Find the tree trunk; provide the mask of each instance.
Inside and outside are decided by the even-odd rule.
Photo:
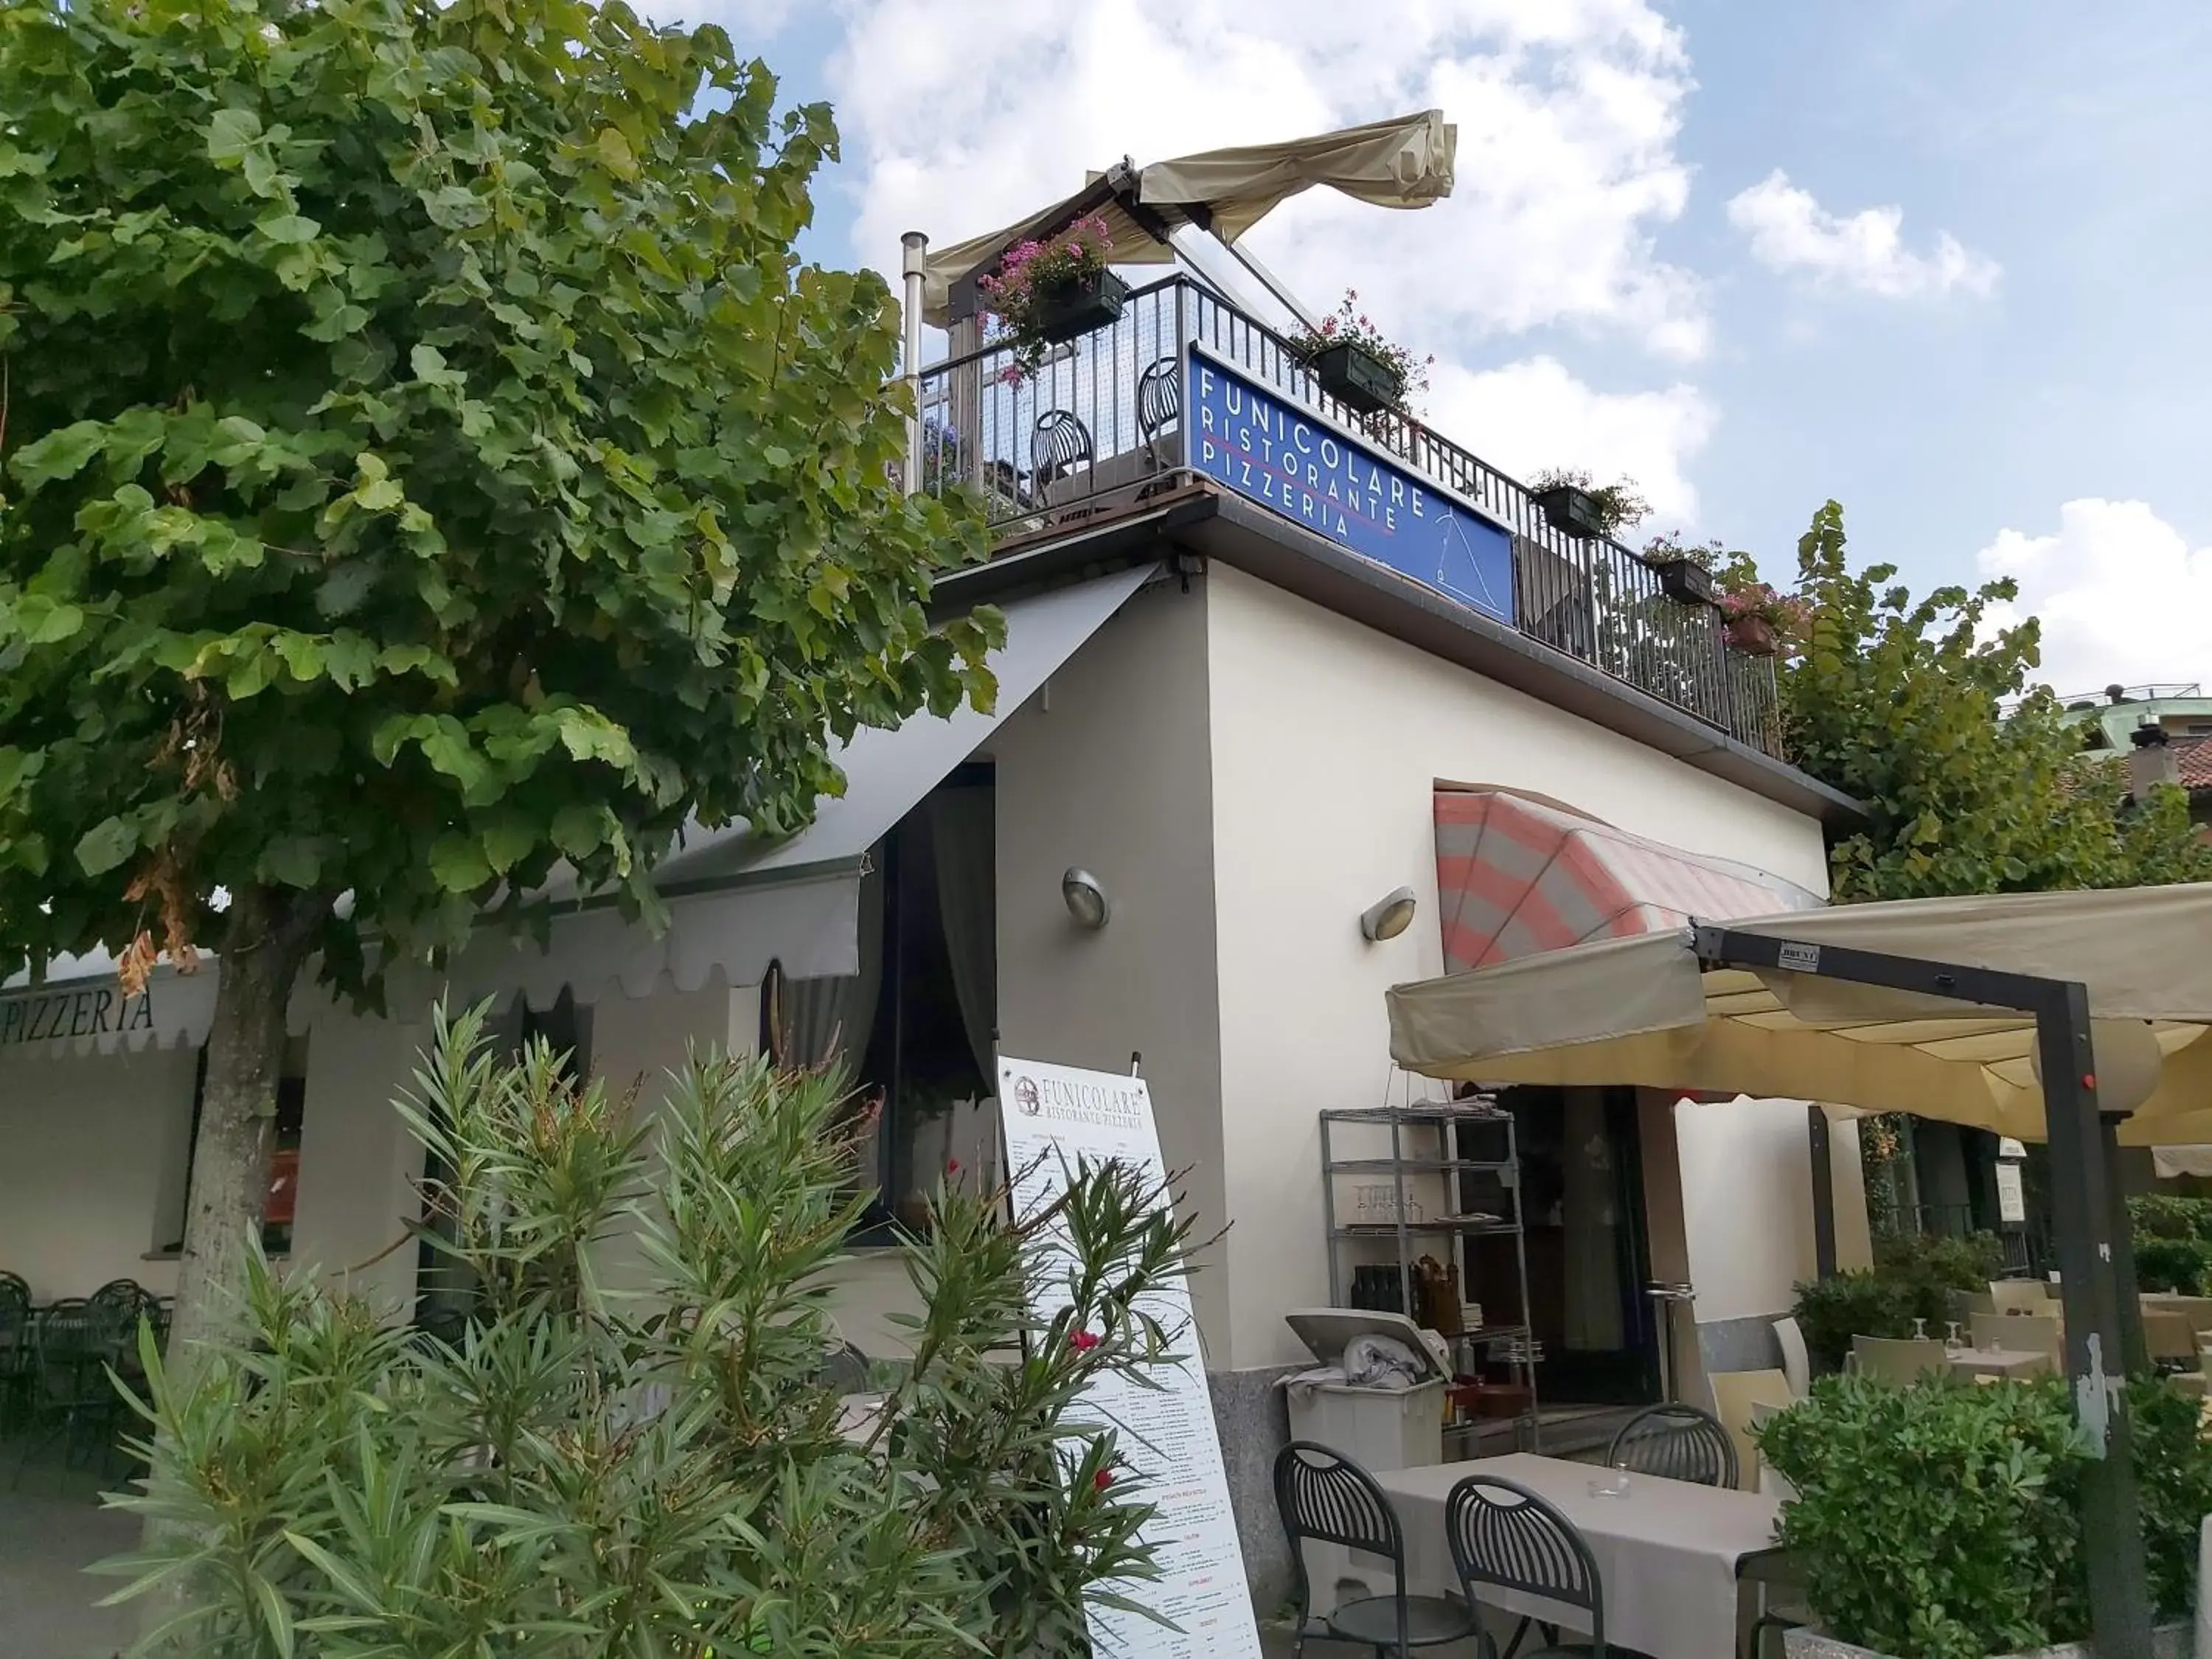
[[[237,1320],[248,1243],[258,1237],[268,1181],[270,1145],[287,1038],[286,1010],[315,927],[328,912],[328,902],[295,891],[256,887],[234,895],[219,947],[217,996],[209,1039],[166,1366],[173,1389],[189,1389],[209,1342]],[[175,1611],[176,1592],[148,1595],[142,1603],[149,1631]],[[161,1534],[161,1523],[149,1522],[145,1540],[150,1547]]]
[[[217,997],[210,1033],[167,1358],[180,1381],[189,1378],[198,1346],[234,1316],[248,1242],[258,1236],[267,1185],[270,1145],[286,1042],[286,1012],[304,953],[301,911],[305,896],[255,888],[234,896],[221,945]]]

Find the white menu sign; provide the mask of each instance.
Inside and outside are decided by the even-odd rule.
[[[2021,1170],[2020,1164],[2007,1161],[1996,1164],[1995,1172],[2001,1222],[2008,1224],[2024,1224],[2026,1218]]]
[[[1173,1629],[1128,1611],[1093,1607],[1088,1614],[1093,1651],[1101,1659],[1261,1659],[1261,1655],[1206,1380],[1200,1363],[1188,1283],[1178,1279],[1146,1298],[1143,1310],[1160,1323],[1180,1361],[1156,1376],[1157,1389],[1110,1379],[1087,1396],[1103,1419],[1119,1427],[1121,1454],[1157,1511],[1141,1535],[1155,1549],[1160,1579],[1112,1588],[1172,1622]],[[1054,1200],[1080,1163],[1119,1160],[1163,1188],[1165,1172],[1147,1085],[1139,1078],[1000,1057],[999,1094],[1006,1130],[1006,1168],[1016,1180],[1014,1201],[1022,1214]],[[1048,1273],[1042,1279],[1047,1316],[1066,1303],[1064,1292]]]

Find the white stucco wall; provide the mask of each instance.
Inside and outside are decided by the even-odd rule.
[[[1109,1071],[1126,1071],[1133,1051],[1141,1052],[1169,1169],[1187,1169],[1187,1211],[1202,1237],[1218,1230],[1226,1216],[1221,1117],[1215,957],[1214,836],[1207,754],[1207,589],[1165,583],[1139,592],[997,734],[986,750],[996,762],[1000,1043],[1005,1054]],[[1226,1291],[1218,1250],[1207,1255],[1192,1286],[1208,1364],[1227,1364]],[[1110,896],[1110,924],[1095,933],[1074,925],[1060,895],[1060,877],[1071,865],[1091,870]]]
[[[1227,1244],[1230,1363],[1237,1367],[1285,1363],[1301,1357],[1279,1318],[1283,1309],[1327,1299],[1316,1115],[1322,1107],[1381,1104],[1389,1073],[1384,989],[1441,970],[1431,793],[1437,781],[1516,787],[1556,798],[1622,828],[1693,851],[1753,863],[1819,891],[1826,889],[1822,837],[1817,823],[1601,728],[1217,564],[1206,579],[1212,815],[1215,843],[1225,1206],[1235,1224]],[[1360,909],[1400,884],[1413,887],[1421,905],[1415,924],[1396,940],[1370,945],[1357,930]]]
[[[1698,1291],[1695,1316],[1700,1323],[1778,1315],[1791,1307],[1794,1285],[1816,1273],[1810,1139],[1804,1102],[1741,1097],[1728,1102],[1680,1102],[1673,1109],[1680,1161],[1690,1279]],[[1870,1259],[1856,1125],[1847,1121],[1831,1124],[1830,1140],[1839,1267],[1865,1266]]]
[[[299,1176],[291,1261],[298,1268],[315,1268],[368,1300],[388,1318],[410,1317],[414,1306],[418,1247],[406,1234],[407,1222],[420,1214],[419,1195],[411,1183],[421,1175],[422,1154],[392,1104],[410,1085],[429,1026],[335,1014],[319,1019],[308,1040]]]
[[[0,1268],[25,1277],[36,1300],[88,1294],[112,1279],[131,1278],[161,1293],[173,1289],[174,1263],[142,1259],[152,1248],[170,1158],[181,1158],[191,1107],[196,1063],[194,1051],[149,1049],[137,1054],[9,1054],[0,1056]]]

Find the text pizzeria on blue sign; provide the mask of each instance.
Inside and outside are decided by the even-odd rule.
[[[1509,624],[1514,620],[1513,562],[1510,534],[1419,476],[1396,465],[1335,426],[1194,349],[1185,382],[1191,389],[1190,463],[1196,471],[1362,556]]]

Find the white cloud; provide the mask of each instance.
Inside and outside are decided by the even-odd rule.
[[[900,233],[920,227],[941,244],[979,233],[1069,193],[1091,170],[1128,155],[1141,163],[1198,149],[1296,136],[1436,105],[1460,126],[1456,190],[1452,199],[1420,213],[1391,213],[1315,191],[1289,204],[1252,234],[1253,247],[1311,303],[1325,309],[1347,285],[1407,343],[1450,356],[1489,338],[1556,324],[1618,335],[1678,361],[1701,356],[1710,334],[1701,284],[1656,255],[1652,235],[1682,212],[1690,175],[1674,149],[1691,82],[1680,34],[1643,0],[1287,0],[1260,9],[1227,0],[1096,0],[1091,4],[1006,5],[1003,0],[842,0],[847,31],[829,76],[856,185],[855,258],[891,270]]]
[[[1773,270],[1806,272],[1817,284],[1853,289],[1892,300],[1936,296],[1955,290],[1980,296],[1992,293],[2002,272],[1996,262],[1967,249],[1948,233],[1940,234],[1932,254],[1907,251],[1902,234],[1903,210],[1897,206],[1871,207],[1847,217],[1832,213],[1778,168],[1766,179],[1739,193],[1728,203],[1729,221],[1748,236],[1753,256]]]
[[[2097,691],[2106,684],[2193,680],[2212,685],[2212,547],[2191,548],[2182,533],[2142,501],[2083,498],[2062,505],[2056,532],[2039,536],[2005,528],[1977,556],[1984,577],[2010,575],[2020,582],[2020,599],[1997,621],[2002,626],[2027,614],[2041,617],[2043,665],[2036,678],[2063,696]]]
[[[1653,508],[1653,526],[1694,525],[1698,501],[1684,465],[1708,439],[1717,417],[1708,401],[1694,387],[1679,384],[1662,391],[1617,393],[1596,391],[1575,378],[1555,358],[1541,356],[1480,373],[1440,363],[1433,372],[1426,404],[1430,424],[1523,481],[1547,466],[1586,469],[1601,483],[1623,475],[1634,478]]]

